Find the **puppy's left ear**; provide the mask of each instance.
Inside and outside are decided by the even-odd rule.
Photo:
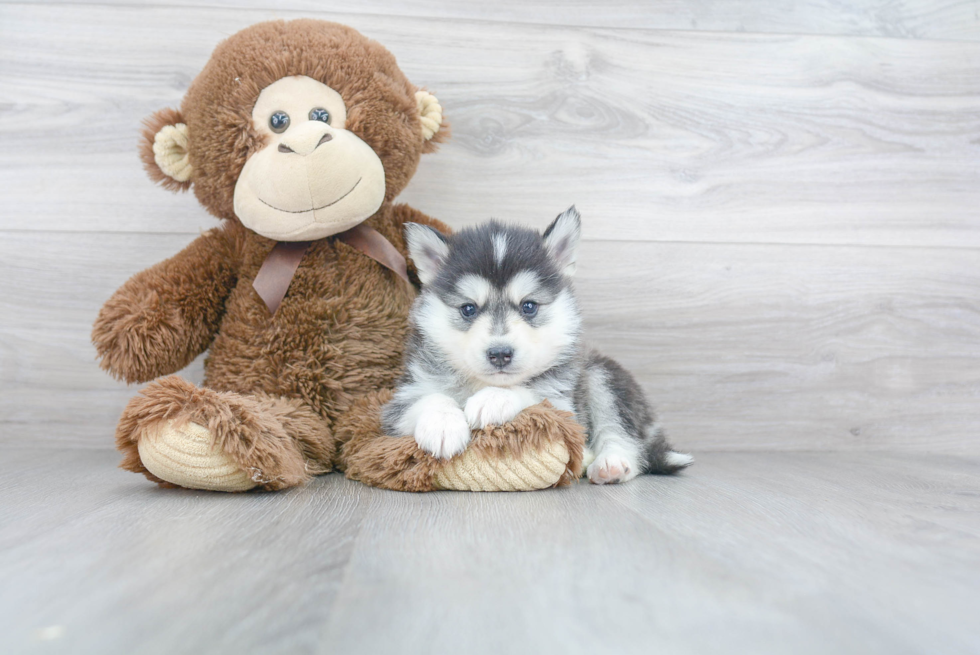
[[[577,250],[581,232],[581,219],[579,213],[574,205],[557,217],[543,234],[544,244],[564,275],[572,276],[576,270]]]
[[[410,256],[416,267],[422,286],[426,285],[436,278],[449,253],[448,241],[441,233],[430,227],[415,223],[405,223],[405,236]]]

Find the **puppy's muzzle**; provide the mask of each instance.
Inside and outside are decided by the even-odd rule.
[[[509,347],[493,347],[487,350],[487,357],[490,363],[498,369],[502,369],[509,365],[513,358],[513,349]]]

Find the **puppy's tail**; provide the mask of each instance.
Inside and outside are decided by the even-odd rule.
[[[694,463],[694,459],[691,455],[682,453],[672,450],[662,429],[656,423],[649,426],[647,430],[647,442],[645,452],[646,459],[645,466],[645,472],[655,474],[674,474]]]

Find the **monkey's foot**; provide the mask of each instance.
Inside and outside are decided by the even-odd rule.
[[[162,421],[149,427],[137,444],[140,459],[147,470],[158,478],[175,485],[187,488],[231,492],[246,491],[259,485],[245,470],[217,445],[213,434],[206,428],[196,423],[189,422],[176,426],[173,421]]]
[[[369,395],[356,401],[334,430],[342,444],[340,463],[348,477],[373,486],[404,491],[458,490],[465,491],[526,491],[570,484],[581,476],[584,433],[569,413],[556,410],[547,402],[527,408],[507,423],[472,431],[472,438],[465,451],[448,460],[435,457],[418,446],[412,436],[385,436],[380,429],[380,408],[391,396],[390,390]]]
[[[259,394],[249,395],[199,388],[175,375],[152,382],[128,403],[117,427],[116,444],[124,456],[121,468],[140,473],[158,483],[189,488],[223,491],[243,491],[257,486],[270,491],[303,484],[313,476],[330,470],[336,447],[330,429],[317,415],[298,401]]]

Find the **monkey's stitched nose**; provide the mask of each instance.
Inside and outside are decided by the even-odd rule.
[[[320,139],[314,148],[315,149],[321,145],[328,142],[332,140],[333,138],[331,134],[324,134]],[[284,153],[296,153],[293,149],[288,146],[284,144],[279,144],[278,151]]]
[[[295,126],[281,138],[277,148],[279,152],[287,154],[296,154],[302,156],[309,156],[320,146],[333,140],[335,136],[329,127],[318,121],[309,121]]]

